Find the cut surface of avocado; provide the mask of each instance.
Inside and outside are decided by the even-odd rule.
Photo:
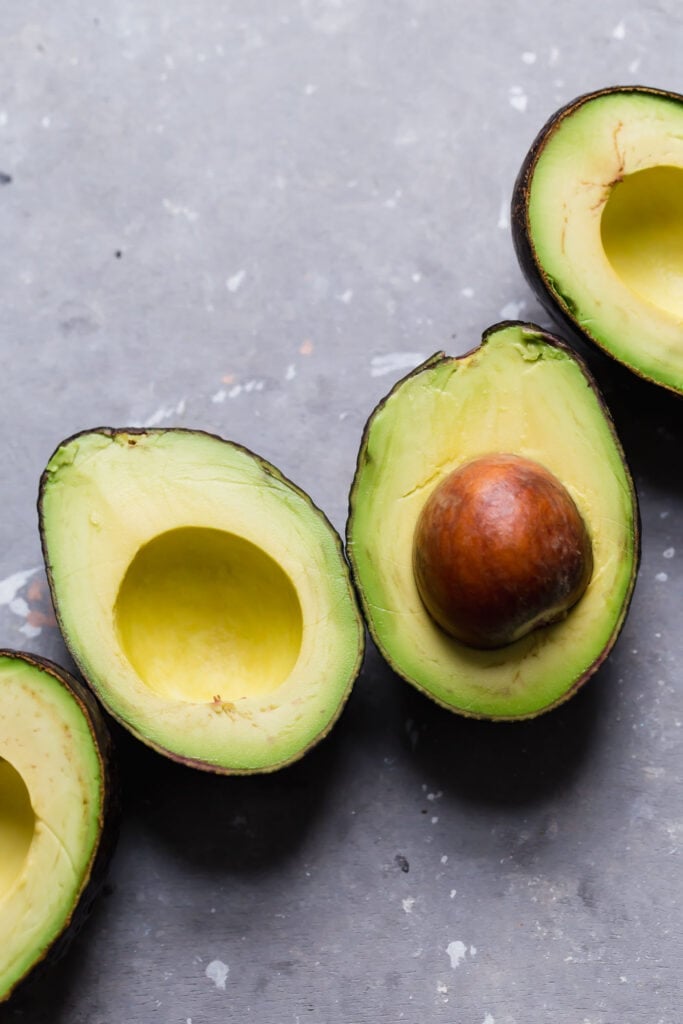
[[[683,111],[683,96],[640,87],[619,87],[581,97],[557,113],[540,132],[520,172],[513,200],[513,236],[522,268],[543,303],[611,355],[646,378],[676,391],[683,391]]]
[[[79,667],[111,713],[145,742],[171,757],[209,770],[239,772],[270,770],[292,761],[326,733],[339,714],[360,666],[364,633],[339,540],[328,521],[309,499],[269,464],[238,446],[202,432],[183,430],[122,431],[99,429],[72,437],[57,449],[42,478],[40,509],[44,551],[57,614],[65,639]]]
[[[606,657],[623,622],[634,584],[639,548],[635,493],[613,426],[583,366],[562,343],[531,324],[506,323],[490,328],[479,348],[459,359],[437,355],[398,384],[374,411],[363,438],[352,492],[348,532],[349,555],[370,630],[381,652],[398,673],[446,707],[472,716],[513,719],[534,716],[569,697]],[[536,630],[516,642],[492,651],[466,647],[437,626],[421,601],[412,568],[413,537],[420,512],[436,487],[458,466],[495,451],[520,455],[544,465],[566,488],[581,513],[592,541],[594,570],[585,593],[562,621]]]
[[[106,732],[92,700],[73,679],[50,663],[12,652],[0,651],[0,1001],[6,998],[77,922],[79,904],[93,880],[93,869],[100,845],[108,799]]]

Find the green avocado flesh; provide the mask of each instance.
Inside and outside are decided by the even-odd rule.
[[[358,671],[363,649],[362,625],[338,537],[320,511],[270,465],[236,445],[198,431],[170,430],[132,431],[98,430],[76,436],[58,448],[44,473],[40,504],[44,551],[59,622],[76,662],[109,711],[140,738],[170,756],[216,772],[267,771],[292,761],[326,733],[338,715]]]
[[[636,90],[617,90],[588,98],[557,120],[539,147],[528,184],[528,233],[537,270],[550,294],[575,324],[602,348],[641,375],[679,392],[683,389],[683,100]]]
[[[0,652],[0,1001],[7,999],[18,982],[38,963],[69,924],[89,877],[101,831],[104,800],[104,780],[100,751],[90,723],[77,699],[56,673],[8,652]]]
[[[381,652],[398,673],[446,707],[472,716],[513,719],[533,716],[569,697],[606,656],[623,622],[634,582],[638,553],[637,512],[632,484],[612,427],[583,368],[564,346],[532,325],[502,324],[488,331],[480,348],[461,358],[434,357],[400,383],[377,408],[367,426],[352,492],[348,530],[349,554],[371,632]],[[440,629],[423,606],[411,567],[413,538],[418,517],[429,496],[447,475],[463,463],[492,452],[516,453],[542,464],[564,484],[579,509],[593,543],[594,571],[585,594],[562,621],[539,629],[498,650],[479,650],[465,646]]]

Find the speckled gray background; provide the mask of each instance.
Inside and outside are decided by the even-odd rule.
[[[115,0],[101,5],[75,0],[3,0],[0,13],[0,341],[2,345],[0,611],[1,642],[66,660],[45,593],[34,510],[38,476],[59,439],[86,426],[148,424],[198,426],[238,440],[269,458],[313,496],[341,530],[360,434],[370,410],[400,375],[437,349],[465,352],[491,322],[517,315],[548,324],[520,276],[510,241],[508,203],[517,169],[535,133],[558,105],[591,88],[633,82],[681,90],[682,9],[676,0],[636,3],[385,0]],[[257,1021],[261,1024],[522,1024],[550,1020],[557,1024],[680,1024],[682,788],[681,453],[683,418],[680,402],[601,362],[594,365],[609,396],[643,502],[644,558],[631,615],[613,656],[580,698],[538,722],[508,727],[462,722],[407,691],[373,651],[334,735],[300,764],[270,779],[213,779],[175,766],[120,737],[126,815],[108,889],[72,950],[28,995],[0,1011],[3,1024]]]

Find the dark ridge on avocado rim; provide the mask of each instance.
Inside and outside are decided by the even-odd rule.
[[[522,163],[514,185],[511,203],[511,234],[516,257],[525,279],[545,311],[561,325],[609,358],[616,361],[644,380],[680,396],[683,392],[674,385],[654,380],[644,371],[619,358],[588,330],[572,312],[573,303],[554,286],[551,275],[547,274],[537,256],[531,237],[528,215],[528,207],[531,181],[539,158],[547,142],[560,127],[563,121],[586,103],[611,95],[630,95],[649,96],[669,101],[677,106],[683,105],[683,95],[672,91],[639,85],[624,85],[603,88],[583,94],[568,102],[551,115],[535,137]]]
[[[351,569],[341,536],[322,509],[312,500],[310,496],[287,477],[274,465],[247,447],[212,432],[194,428],[176,427],[145,427],[117,428],[101,426],[75,432],[61,441],[51,454],[40,478],[37,504],[41,549],[53,606],[62,640],[88,687],[110,716],[142,743],[159,754],[181,765],[209,773],[231,776],[245,776],[270,773],[281,770],[301,759],[313,747],[324,740],[341,716],[362,667],[365,653],[365,631],[351,575]],[[284,484],[297,494],[323,521],[329,530],[341,561],[347,568],[350,593],[359,623],[359,653],[345,692],[333,716],[323,729],[300,751],[288,759],[263,768],[228,768],[198,759],[182,756],[152,741],[120,716],[103,700],[87,678],[77,651],[64,626],[56,598],[52,568],[47,553],[42,508],[44,492],[51,475],[48,466],[61,449],[83,437],[90,437],[97,434],[115,441],[121,434],[136,437],[161,436],[169,434],[179,434],[205,437],[238,450],[257,462],[266,474]],[[129,442],[132,448],[136,442]]]
[[[440,707],[467,718],[504,723],[533,720],[560,706],[576,694],[608,658],[619,635],[631,605],[641,558],[641,520],[638,499],[632,475],[610,411],[604,399],[599,386],[583,358],[566,341],[531,322],[505,319],[485,329],[480,343],[458,356],[448,356],[442,351],[436,353],[398,380],[372,411],[363,430],[352,484],[349,496],[349,510],[346,527],[346,545],[352,580],[371,637],[379,653],[394,673]],[[566,354],[578,367],[597,400],[606,422],[625,472],[634,513],[633,530],[633,568],[620,615],[608,640],[600,654],[564,694],[551,704],[527,715],[491,717],[464,709],[441,700],[402,671],[385,649],[370,616],[352,552],[354,548],[350,542],[350,528],[354,513],[355,496],[362,464],[368,464],[365,454],[372,422],[394,394],[405,382],[441,362],[458,363],[474,355],[485,346],[490,336],[511,327],[519,328]]]
[[[41,955],[0,999],[0,1008],[9,1001],[19,999],[56,963],[65,955],[72,942],[87,922],[96,899],[104,886],[110,861],[118,841],[121,818],[121,795],[119,777],[114,755],[113,740],[102,710],[92,693],[67,670],[47,658],[35,654],[0,648],[0,657],[24,662],[52,676],[75,700],[87,722],[97,750],[101,774],[102,806],[98,821],[98,840],[84,874],[83,886],[69,915],[64,921],[60,932]]]

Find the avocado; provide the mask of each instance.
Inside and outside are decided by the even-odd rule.
[[[116,789],[112,777],[109,733],[94,698],[67,672],[45,659],[3,649],[0,653],[0,925],[0,1002],[8,999],[23,980],[41,964],[53,961],[63,952],[83,920],[103,880],[116,837],[117,805]]]
[[[240,446],[204,432],[179,429],[125,430],[99,428],[67,438],[52,455],[40,482],[39,513],[44,557],[58,621],[66,643],[81,672],[110,713],[143,742],[175,760],[218,773],[246,773],[276,769],[296,759],[329,731],[339,714],[361,665],[364,631],[338,536],[320,510],[272,466]]]
[[[553,115],[535,139],[522,165],[511,200],[513,240],[520,266],[537,296],[552,316],[642,377],[675,392],[683,393],[683,250],[680,243],[683,232],[683,96],[644,86],[612,87],[580,96]]]
[[[504,719],[531,718],[573,695],[608,656],[625,618],[634,585],[639,555],[639,533],[636,494],[612,421],[585,366],[562,341],[532,324],[505,321],[486,330],[480,347],[457,359],[438,353],[397,384],[372,414],[364,433],[351,493],[347,536],[349,557],[369,629],[381,653],[398,674],[448,709],[470,716]],[[531,630],[517,639],[501,636],[491,649],[456,638],[442,627],[423,601],[414,564],[418,525],[424,509],[445,480],[462,467],[503,455],[509,460],[526,459],[546,470],[569,494],[590,539],[590,549],[582,548],[586,561],[576,578],[585,588],[580,596],[564,597],[559,621],[546,622],[542,614]],[[483,572],[495,580],[500,565],[485,557],[491,536],[483,527],[468,542],[484,552]],[[538,533],[545,529],[545,513],[535,520]]]

